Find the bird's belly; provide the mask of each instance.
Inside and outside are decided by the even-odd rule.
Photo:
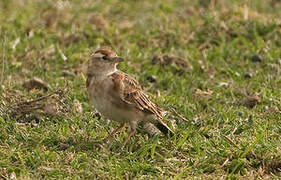
[[[129,106],[125,104],[124,103],[120,98],[115,96],[109,95],[111,93],[111,88],[112,88],[110,84],[111,80],[109,81],[104,80],[102,81],[96,82],[94,87],[92,83],[92,88],[89,88],[88,91],[89,98],[91,103],[97,111],[101,113],[105,117],[115,121],[121,122],[138,121],[142,119],[143,115],[141,111],[136,111],[136,109]]]
[[[96,97],[92,99],[92,104],[96,109],[99,112],[108,119],[120,122],[127,122],[131,120],[132,119],[134,119],[135,113],[133,113],[128,109],[123,109],[117,106],[117,105],[111,102],[113,101],[109,98],[105,98],[101,96],[96,96]]]

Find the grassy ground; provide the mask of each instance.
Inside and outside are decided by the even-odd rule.
[[[250,0],[246,1],[208,0],[189,1],[185,0],[144,0],[140,1],[128,0],[94,0],[49,1],[41,0],[1,0],[0,5],[0,65],[1,97],[0,112],[0,178],[7,179],[96,179],[133,179],[191,179],[198,177],[203,179],[236,178],[247,179],[280,178],[281,158],[281,91],[281,2],[277,0]],[[89,54],[102,45],[109,47],[127,60],[118,66],[123,70],[134,75],[141,83],[152,99],[164,109],[169,110],[173,107],[177,113],[171,112],[169,125],[174,127],[176,134],[173,138],[157,137],[149,137],[143,132],[137,133],[129,142],[124,150],[120,151],[121,143],[127,135],[125,128],[115,139],[110,149],[103,148],[97,143],[119,124],[98,118],[90,106],[86,92],[84,74]],[[33,77],[41,78],[45,84],[39,84],[39,89],[33,89],[34,85],[26,83]]]

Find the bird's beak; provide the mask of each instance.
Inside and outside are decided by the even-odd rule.
[[[113,57],[112,60],[117,63],[124,61],[125,60],[121,57],[117,56],[115,57]]]

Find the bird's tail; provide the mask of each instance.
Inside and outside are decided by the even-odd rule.
[[[154,125],[164,134],[172,137],[174,134],[174,133],[166,124],[159,122],[158,122]]]

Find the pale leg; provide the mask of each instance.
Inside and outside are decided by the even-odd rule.
[[[123,144],[122,149],[124,148],[130,138],[135,134],[136,130],[137,123],[131,123],[133,122],[130,123],[131,131],[129,133],[128,137],[126,138]]]
[[[106,142],[111,139],[114,135],[115,134],[121,130],[125,125],[125,123],[122,123],[122,124],[113,130],[104,140]]]

